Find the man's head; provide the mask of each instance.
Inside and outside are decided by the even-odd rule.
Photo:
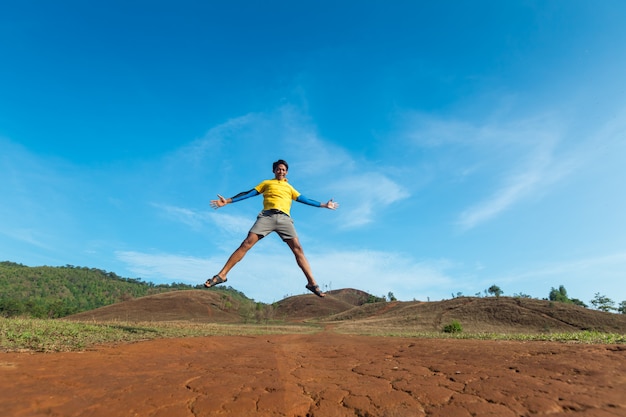
[[[288,166],[287,162],[281,159],[273,163],[273,172],[277,180],[286,180],[287,170],[288,172]]]
[[[286,170],[288,170],[288,163],[284,160],[280,159],[275,162],[274,162],[272,167],[272,171],[275,172],[277,167],[282,164],[283,165],[285,166]]]

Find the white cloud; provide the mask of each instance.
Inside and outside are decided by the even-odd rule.
[[[245,216],[233,215],[219,211],[215,213],[209,213],[209,217],[216,226],[230,235],[235,235],[243,238],[247,234],[253,223],[254,219],[251,219],[250,216]]]
[[[521,173],[511,176],[505,180],[501,188],[494,193],[491,197],[462,212],[458,223],[464,229],[470,229],[495,217],[508,208],[529,195],[543,184],[551,183],[550,179],[546,174],[546,167],[541,165],[529,169]]]
[[[382,174],[375,172],[370,172],[356,175],[348,175],[342,178],[335,184],[331,186],[331,192],[344,196],[345,201],[340,201],[341,206],[340,208],[341,212],[340,217],[342,227],[351,228],[362,226],[372,222],[376,214],[379,213],[398,201],[409,197],[408,191],[403,187]]]
[[[458,174],[455,182],[462,182],[465,187],[471,187],[474,196],[488,195],[461,211],[456,223],[465,231],[490,220],[523,201],[542,195],[551,186],[569,175],[576,167],[581,156],[568,151],[580,138],[566,138],[556,119],[545,117],[529,118],[508,122],[493,121],[482,125],[474,125],[456,120],[446,120],[419,114],[408,114],[407,119],[407,139],[419,147],[430,150],[428,163],[433,164],[432,160],[446,161],[441,165],[437,165],[442,177],[448,177],[450,169]]]
[[[49,250],[54,248],[44,242],[44,239],[38,231],[28,228],[23,228],[21,229],[14,229],[0,230],[0,233],[13,239],[22,242],[44,249]],[[49,235],[47,238],[49,239]]]
[[[160,210],[165,217],[172,221],[183,224],[196,231],[200,230],[209,225],[216,227],[223,232],[230,235],[245,236],[251,227],[252,221],[249,216],[242,216],[229,214],[225,209],[206,211],[199,211],[191,209],[161,204],[153,203],[152,206]]]
[[[446,260],[433,260],[417,261],[407,254],[381,251],[363,250],[356,251],[342,251],[318,253],[311,257],[317,271],[318,281],[322,284],[332,283],[332,288],[355,288],[367,291],[376,295],[383,295],[390,291],[394,292],[396,296],[405,300],[414,298],[425,299],[429,296],[439,292],[442,287],[447,289],[450,285],[451,279],[445,272],[453,267],[452,263]]]
[[[155,279],[162,282],[166,280],[180,282],[193,283],[200,280],[202,276],[206,276],[210,271],[215,269],[216,264],[210,260],[194,257],[163,253],[157,253],[151,254],[134,251],[115,251],[116,258],[125,263],[129,271],[144,279]]]
[[[457,223],[464,229],[470,229],[495,217],[505,210],[526,199],[543,194],[552,186],[590,168],[597,169],[594,165],[601,167],[612,164],[611,160],[622,153],[624,133],[626,130],[624,112],[621,112],[621,117],[610,120],[604,125],[599,127],[597,131],[582,137],[576,132],[561,133],[554,130],[542,130],[547,128],[542,125],[528,125],[523,133],[537,139],[529,142],[531,147],[520,148],[521,157],[509,159],[511,166],[501,182],[500,187],[489,197],[462,212]],[[610,182],[612,177],[605,180]]]
[[[575,298],[590,299],[596,291],[604,293],[618,302],[626,299],[626,283],[623,278],[623,272],[626,268],[626,251],[607,254],[560,261],[533,267],[521,272],[502,277],[502,280],[512,284],[516,284],[528,291],[528,288],[536,289],[536,296],[546,297],[551,287],[565,286],[570,296]]]
[[[186,164],[190,164],[195,167],[216,164],[219,168],[225,160],[222,156],[228,152],[230,142],[238,138],[246,138],[249,134],[255,135],[255,131],[263,124],[263,119],[260,115],[253,113],[231,119],[209,130],[202,138],[195,140],[172,155],[171,160],[177,165],[181,159]]]
[[[158,209],[168,218],[172,220],[186,225],[193,229],[199,229],[207,220],[208,215],[190,209],[184,208],[161,204],[153,203],[152,206]]]
[[[406,255],[396,253],[379,251],[325,251],[305,249],[318,283],[324,289],[356,288],[380,296],[392,292],[401,300],[441,298],[448,293],[452,280],[445,272],[454,266],[446,260],[417,261]],[[260,301],[269,302],[280,300],[286,295],[305,294],[306,279],[298,267],[288,247],[277,239],[268,237],[257,244],[230,273],[228,283],[250,297]],[[116,257],[128,265],[128,269],[142,278],[160,282],[185,282],[191,284],[199,284],[220,270],[227,257],[227,253],[204,259],[165,253],[151,254],[129,251],[118,251]]]
[[[308,197],[322,201],[334,197],[340,204],[339,215],[335,217],[341,227],[352,228],[365,225],[373,221],[375,213],[410,195],[404,187],[387,175],[385,166],[373,166],[366,161],[356,162],[346,149],[320,138],[315,128],[307,117],[291,106],[286,105],[271,113],[263,114],[252,114],[232,120],[211,130],[205,136],[175,155],[182,160],[176,166],[187,164],[187,159],[192,158],[199,167],[214,164],[211,173],[206,175],[214,178],[219,182],[234,179],[243,184],[242,175],[257,171],[257,163],[268,167],[261,172],[269,174],[271,162],[277,158],[285,158],[290,164],[290,179],[294,179],[294,186]],[[191,210],[162,206],[169,216],[192,227],[197,227],[208,218]],[[244,221],[236,217],[228,217],[223,213],[219,213],[219,221],[213,220],[222,228],[240,232],[249,230],[250,220]],[[263,178],[254,177],[249,180],[254,185]],[[231,194],[242,190],[231,190]],[[216,166],[214,161],[220,161]]]

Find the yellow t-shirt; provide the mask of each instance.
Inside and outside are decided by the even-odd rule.
[[[284,180],[270,179],[272,180],[265,180],[255,187],[258,192],[262,194],[264,198],[263,202],[264,210],[270,210],[274,209],[279,210],[289,215],[292,201],[297,199],[300,193],[288,183],[286,179]]]

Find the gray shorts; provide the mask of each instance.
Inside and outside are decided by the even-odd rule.
[[[262,211],[257,217],[256,221],[250,230],[250,232],[258,235],[264,237],[272,232],[276,232],[280,237],[284,241],[296,238],[297,234],[294,225],[293,219],[288,215],[282,212],[275,210],[269,210],[267,211]]]

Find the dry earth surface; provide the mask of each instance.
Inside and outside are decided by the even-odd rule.
[[[442,416],[446,417],[572,415],[605,417],[626,415],[626,346],[569,344],[560,343],[398,338],[344,335],[327,330],[316,334],[301,335],[235,336],[157,340],[126,345],[102,347],[83,352],[46,354],[40,353],[5,353],[0,356],[0,415],[17,417],[34,416],[162,416],[166,417],[235,416]]]
[[[363,293],[356,290],[337,290],[324,300],[311,296],[291,297],[278,303],[273,314],[286,321],[313,321],[326,329],[314,334],[247,336],[222,336],[156,340],[137,343],[97,347],[81,352],[57,353],[0,353],[0,416],[107,416],[291,416],[314,417],[349,416],[440,416],[451,417],[571,415],[590,416],[626,416],[626,346],[537,342],[430,339],[352,335],[341,332],[403,331],[437,330],[452,319],[460,320],[465,331],[522,332],[570,331],[592,329],[626,334],[626,317],[542,300],[461,298],[432,303],[408,302],[364,304]],[[214,291],[182,291],[130,301],[74,316],[78,320],[139,320],[237,323],[243,319],[233,303]]]

